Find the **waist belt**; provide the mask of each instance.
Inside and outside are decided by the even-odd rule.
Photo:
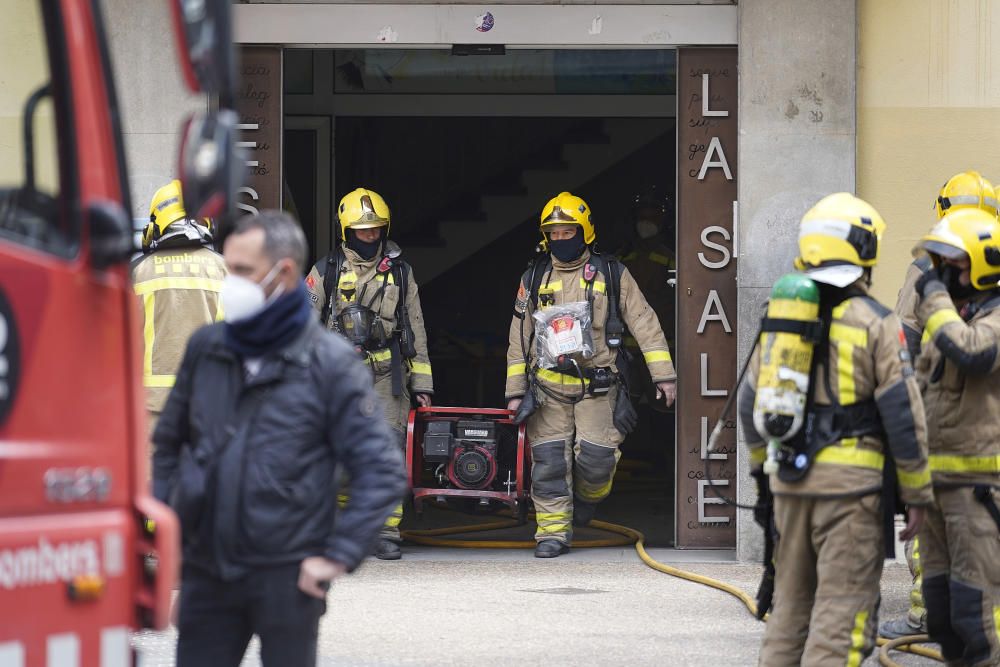
[[[538,378],[557,384],[569,384],[578,387],[581,382],[580,376],[576,374],[575,369],[568,370],[557,367],[555,369],[535,368],[535,373]],[[580,368],[584,386],[589,386],[592,381],[606,377],[614,372],[611,366],[601,367]]]
[[[785,482],[797,482],[804,478],[819,453],[826,448],[848,438],[860,438],[867,435],[882,435],[883,431],[877,405],[873,398],[852,404],[826,406],[814,405],[807,418],[802,434],[794,439],[781,461],[779,476]]]

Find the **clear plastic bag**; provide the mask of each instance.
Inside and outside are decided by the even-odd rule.
[[[539,366],[543,368],[554,368],[558,366],[560,357],[574,357],[588,359],[593,356],[594,350],[591,329],[592,318],[589,304],[585,302],[572,302],[551,306],[534,312],[536,345],[536,353]]]

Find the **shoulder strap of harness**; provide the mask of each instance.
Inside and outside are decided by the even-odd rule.
[[[548,253],[542,253],[530,262],[523,279],[529,292],[529,298],[532,306],[532,310],[536,310],[538,306],[538,293],[545,275],[548,270],[551,266],[551,259]]]
[[[415,337],[412,327],[407,302],[409,283],[412,272],[409,266],[405,261],[397,259],[392,261],[391,268],[393,279],[399,287],[399,296],[396,307],[396,319],[400,350],[404,359],[413,359],[417,354],[415,343]]]
[[[321,321],[323,325],[327,326],[336,302],[336,293],[339,286],[339,278],[343,267],[344,255],[339,245],[325,260],[318,262],[316,266],[323,280],[325,300],[321,313]]]
[[[608,302],[608,313],[605,328],[606,343],[611,350],[621,350],[625,333],[626,327],[621,315],[620,298],[621,277],[623,270],[622,263],[612,257],[607,257],[601,254],[593,253],[592,258],[600,271],[604,274],[606,282],[605,289]],[[593,276],[588,282],[593,284]]]

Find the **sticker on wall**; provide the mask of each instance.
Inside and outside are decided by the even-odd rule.
[[[475,29],[479,32],[488,32],[493,29],[495,22],[494,16],[489,11],[484,14],[476,17]]]
[[[395,43],[398,39],[398,32],[394,31],[391,26],[387,26],[382,28],[377,37],[377,42],[388,43]]]

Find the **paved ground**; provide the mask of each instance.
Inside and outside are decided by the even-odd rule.
[[[370,561],[355,574],[333,588],[321,629],[320,664],[357,667],[430,666],[537,664],[588,666],[643,665],[742,666],[755,664],[763,626],[750,616],[739,601],[725,594],[654,571],[641,563],[630,549],[579,550],[549,562],[532,558],[530,552],[476,551],[408,548],[404,560],[397,562]],[[654,550],[654,558],[755,591],[759,576],[759,565],[729,563],[727,553]],[[883,583],[882,619],[906,611],[909,576],[904,564],[887,563]],[[147,667],[173,665],[173,633],[146,633],[135,637]],[[930,660],[895,656],[904,665],[931,665]],[[259,665],[252,646],[244,665]],[[864,665],[878,665],[872,657]]]

